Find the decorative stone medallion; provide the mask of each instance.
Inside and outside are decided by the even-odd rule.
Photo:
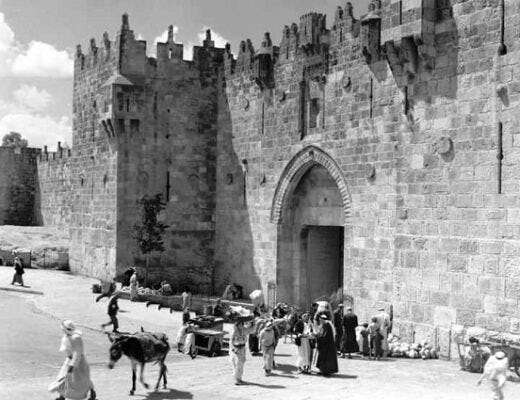
[[[375,168],[373,164],[365,164],[365,175],[366,179],[370,179],[374,178],[375,174]]]
[[[452,142],[451,138],[447,137],[442,137],[439,139],[438,146],[438,150],[439,154],[445,154],[449,153],[452,148]]]
[[[281,90],[279,90],[278,92],[277,90],[276,97],[279,102],[280,102],[284,101],[286,97],[285,91]]]
[[[349,76],[344,76],[342,79],[341,84],[343,88],[345,91],[349,91],[351,87],[352,84],[351,79]]]
[[[249,101],[246,97],[242,97],[240,100],[240,104],[239,102],[240,108],[241,108],[246,111],[249,109]]]

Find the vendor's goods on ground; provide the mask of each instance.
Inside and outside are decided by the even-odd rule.
[[[435,359],[439,358],[438,349],[434,346],[425,341],[418,343],[414,343],[400,342],[397,337],[389,338],[389,349],[388,356],[391,357],[415,358],[424,360],[429,359]]]

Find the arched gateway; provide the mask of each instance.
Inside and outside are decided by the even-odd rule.
[[[345,237],[349,237],[350,198],[342,170],[329,154],[315,146],[309,146],[298,152],[285,168],[278,183],[274,196],[271,213],[271,221],[277,224],[277,267],[276,271],[277,299],[306,307],[318,297],[330,295],[343,287],[344,277],[343,273]]]

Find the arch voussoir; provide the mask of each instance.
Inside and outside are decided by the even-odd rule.
[[[350,197],[347,184],[342,170],[332,157],[323,150],[315,146],[308,146],[298,152],[288,164],[282,173],[277,185],[272,203],[271,216],[271,222],[278,224],[282,219],[282,211],[285,200],[291,187],[291,183],[298,181],[308,169],[314,165],[321,165],[330,173],[337,185],[342,198],[345,220],[346,225],[351,218],[350,207]]]

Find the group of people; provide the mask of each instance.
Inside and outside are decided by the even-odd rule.
[[[338,372],[338,356],[351,358],[355,352],[378,360],[386,355],[388,348],[387,336],[391,329],[391,320],[389,314],[382,308],[378,309],[378,314],[372,318],[370,324],[365,323],[359,328],[358,319],[350,306],[344,312],[342,303],[333,313],[329,309],[316,307],[311,311],[302,314],[294,313],[288,317],[282,305],[277,304],[272,315],[273,319],[265,324],[260,332],[254,322],[246,323],[239,321],[235,323],[230,342],[230,357],[233,368],[233,374],[236,386],[242,384],[242,379],[244,364],[246,360],[246,345],[248,344],[252,355],[263,354],[264,360],[263,365],[266,375],[270,375],[272,370],[275,366],[274,359],[274,354],[280,334],[275,322],[282,317],[296,322],[292,325],[294,340],[298,350],[297,363],[298,373],[310,374],[314,364],[321,375],[327,376]],[[361,337],[361,346],[358,342],[356,332],[357,328]],[[260,312],[255,308],[255,317],[259,318]]]
[[[357,317],[353,312],[351,307],[347,308],[344,314],[343,307],[341,303],[334,312],[333,316],[336,333],[336,349],[341,356],[351,358],[352,353],[361,353],[363,356],[379,360],[387,354],[389,348],[388,343],[388,334],[391,332],[392,324],[390,316],[383,307],[379,308],[378,313],[372,317],[370,323],[363,323],[360,327],[359,333],[361,338],[361,347],[357,340],[356,330],[359,326]]]

